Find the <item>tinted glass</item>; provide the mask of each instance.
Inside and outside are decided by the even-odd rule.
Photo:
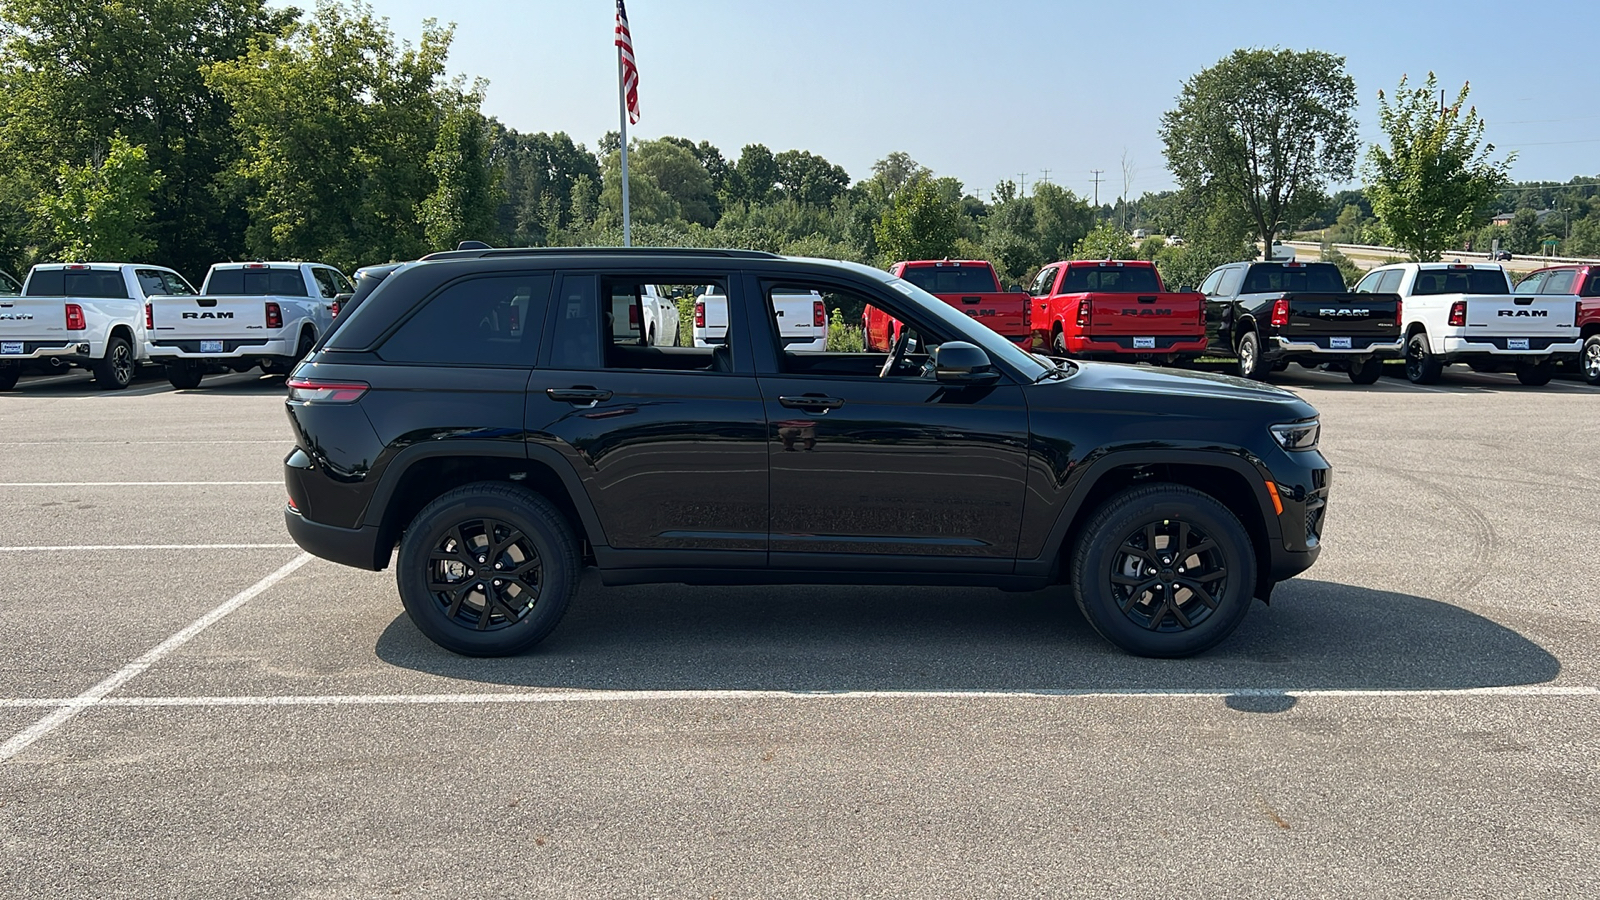
[[[1063,280],[1060,293],[1069,294],[1092,292],[1121,293],[1155,293],[1161,291],[1154,269],[1140,267],[1097,267],[1073,267],[1068,270]]]
[[[1215,294],[1217,286],[1220,283],[1223,273],[1220,269],[1211,273],[1204,281],[1201,285],[1199,290],[1201,294],[1209,295]]]
[[[1586,276],[1585,285],[1582,292],[1582,296],[1589,297],[1600,297],[1600,270],[1591,268]]]
[[[1540,289],[1540,293],[1565,295],[1574,293],[1577,271],[1571,269],[1554,271],[1548,275]]]
[[[1246,294],[1280,292],[1343,293],[1346,289],[1342,276],[1336,266],[1329,264],[1310,264],[1302,266],[1292,267],[1267,265],[1251,266],[1242,291]]]
[[[330,272],[324,269],[312,269],[312,275],[318,286],[322,297],[327,298],[334,298],[339,292],[338,287],[334,281]]]
[[[52,269],[35,271],[27,286],[27,295],[37,297],[75,297],[105,299],[129,299],[129,293],[120,270],[74,270]]]
[[[1031,287],[1030,293],[1035,296],[1049,296],[1057,271],[1057,267],[1049,267],[1039,273]]]
[[[602,367],[600,317],[597,280],[594,276],[569,276],[562,279],[559,293],[555,300],[554,332],[551,366],[560,369],[597,369]]]
[[[1510,293],[1506,277],[1499,269],[1430,269],[1420,271],[1412,292],[1413,296],[1422,296],[1459,293],[1501,295]]]
[[[475,278],[452,284],[426,302],[378,350],[379,357],[387,361],[472,366],[532,366],[536,357],[551,280],[548,274]]]
[[[220,269],[212,272],[207,291],[214,296],[267,296],[300,297],[308,296],[303,276],[297,269]]]
[[[1237,294],[1244,275],[1244,270],[1240,268],[1231,268],[1224,271],[1215,292],[1216,296],[1231,297]]]
[[[196,291],[180,276],[171,272],[163,272],[162,277],[164,284],[165,292],[170,295],[181,296],[195,295]]]
[[[902,277],[912,284],[934,294],[981,293],[993,293],[999,290],[989,269],[979,266],[909,266],[904,269]]]
[[[1400,283],[1404,275],[1404,271],[1396,269],[1384,273],[1378,283],[1377,293],[1395,293],[1399,290]]]
[[[20,293],[20,285],[10,276],[3,272],[0,272],[0,295],[15,295]]]

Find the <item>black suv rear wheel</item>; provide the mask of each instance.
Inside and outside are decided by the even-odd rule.
[[[1105,638],[1131,654],[1165,658],[1189,656],[1211,648],[1231,634],[1249,608],[1255,577],[1255,553],[1244,527],[1230,511],[1211,496],[1181,485],[1160,484],[1128,489],[1107,500],[1090,519],[1072,556],[1071,577],[1075,599],[1088,622]]]
[[[579,569],[578,542],[563,517],[547,499],[521,487],[487,481],[458,488],[437,498],[414,517],[400,543],[397,570],[398,589],[409,617],[426,636],[448,650],[468,656],[503,656],[524,652],[546,637],[563,618],[577,583]]]

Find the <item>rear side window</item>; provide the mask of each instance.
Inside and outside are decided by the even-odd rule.
[[[1378,283],[1377,290],[1378,293],[1396,293],[1404,276],[1404,270],[1395,269],[1384,273]]]
[[[1600,271],[1591,268],[1586,277],[1585,284],[1583,289],[1582,296],[1589,297],[1600,297]]]
[[[1242,293],[1249,294],[1283,292],[1344,293],[1346,288],[1338,269],[1332,265],[1315,264],[1290,268],[1285,266],[1251,266]]]
[[[52,269],[35,271],[29,281],[26,294],[33,297],[75,297],[105,299],[129,299],[129,293],[120,270],[79,270]]]
[[[1224,270],[1216,291],[1216,296],[1232,297],[1239,292],[1239,288],[1244,276],[1244,270],[1240,268],[1231,268]]]
[[[1509,294],[1510,290],[1506,277],[1500,270],[1488,269],[1429,269],[1418,272],[1412,296],[1422,296],[1459,293],[1500,295]]]
[[[933,294],[983,293],[997,292],[998,287],[990,270],[981,266],[910,266],[906,267],[902,275],[905,280]]]
[[[552,278],[546,274],[471,278],[449,286],[430,299],[380,346],[378,356],[389,362],[467,366],[533,366],[536,357]]]
[[[1549,294],[1564,295],[1574,293],[1574,289],[1577,272],[1572,269],[1554,271],[1546,278],[1540,290],[1540,294]]]
[[[1030,292],[1033,296],[1046,296],[1050,295],[1058,267],[1048,267],[1039,273],[1031,287]]]
[[[1142,267],[1074,267],[1069,269],[1063,281],[1060,293],[1068,294],[1096,292],[1117,293],[1155,293],[1161,291],[1154,270]]]
[[[298,269],[277,269],[261,268],[257,269],[231,268],[212,271],[207,292],[221,296],[265,296],[304,297],[308,296],[303,277]]]

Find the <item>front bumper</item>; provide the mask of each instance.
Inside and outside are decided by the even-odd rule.
[[[1273,462],[1271,475],[1283,512],[1275,514],[1280,535],[1279,540],[1269,540],[1270,547],[1264,570],[1270,582],[1275,583],[1300,574],[1314,563],[1320,553],[1333,472],[1331,467],[1318,451],[1283,452],[1280,461]]]
[[[182,340],[168,339],[145,342],[146,353],[153,361],[186,359],[201,360],[221,360],[292,356],[296,349],[289,338],[273,339],[220,339],[223,349],[219,352],[201,352],[201,340]]]

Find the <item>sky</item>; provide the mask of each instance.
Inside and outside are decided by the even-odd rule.
[[[1288,4],[1213,0],[1118,2],[831,0],[777,3],[760,0],[629,0],[628,11],[640,73],[641,119],[629,136],[648,139],[672,135],[710,141],[732,160],[746,143],[811,151],[844,168],[856,180],[870,176],[872,163],[897,149],[984,197],[1002,179],[1048,180],[1092,199],[1097,168],[1102,203],[1124,193],[1131,196],[1172,188],[1157,128],[1187,79],[1241,47],[1316,49],[1344,56],[1361,102],[1356,114],[1364,144],[1378,139],[1376,92],[1393,89],[1405,73],[1416,83],[1432,70],[1452,98],[1464,81],[1500,155],[1515,149],[1514,180],[1566,180],[1575,175],[1600,175],[1600,107],[1592,48],[1600,46],[1600,4],[1587,0],[1547,0],[1521,11],[1505,2],[1388,0]],[[489,81],[484,111],[521,132],[564,131],[591,148],[618,122],[613,0],[369,0],[400,37],[415,40],[425,18],[456,23],[450,70]]]

